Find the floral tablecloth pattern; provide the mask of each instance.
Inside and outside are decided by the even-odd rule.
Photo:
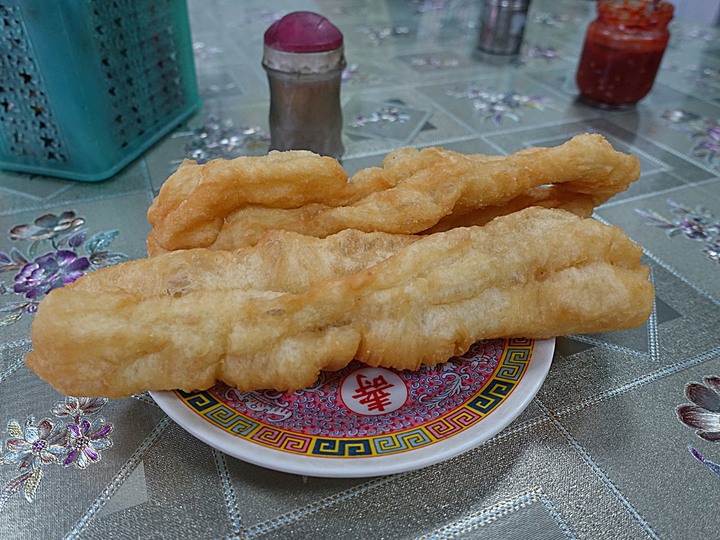
[[[202,110],[108,182],[86,183],[0,171],[0,539],[121,538],[417,538],[676,539],[717,537],[720,478],[720,34],[717,29],[678,19],[671,24],[672,38],[653,91],[632,110],[603,112],[578,103],[574,75],[586,25],[593,16],[593,1],[533,0],[519,58],[482,57],[475,52],[479,3],[469,0],[256,1],[188,0]],[[585,131],[601,132],[618,148],[641,158],[641,180],[596,210],[595,218],[620,227],[643,246],[657,294],[653,312],[645,325],[625,332],[558,338],[552,368],[537,396],[510,426],[482,445],[451,460],[416,471],[384,477],[329,479],[290,475],[247,464],[200,442],[170,420],[147,394],[123,400],[62,396],[28,370],[22,360],[31,348],[30,328],[37,305],[48,292],[102,267],[145,256],[146,210],[162,183],[184,158],[199,160],[266,153],[269,144],[267,83],[260,63],[264,29],[288,11],[306,8],[326,15],[344,32],[347,62],[341,95],[345,117],[343,164],[350,173],[377,164],[393,147],[438,145],[464,152],[507,154],[529,146],[554,145]]]

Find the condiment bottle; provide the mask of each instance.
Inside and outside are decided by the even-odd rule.
[[[673,5],[663,0],[597,0],[597,18],[588,25],[584,46],[576,75],[581,101],[603,108],[626,108],[634,105],[651,90],[670,36],[668,25],[673,15]]]
[[[342,140],[342,112],[340,102],[340,88],[342,72],[345,66],[343,35],[329,20],[319,14],[307,11],[297,11],[289,14],[272,24],[264,34],[264,51],[262,63],[267,73],[270,90],[270,108],[269,117],[271,141],[270,149],[281,150],[302,149],[337,158],[341,157],[344,151]]]
[[[480,16],[478,49],[491,54],[514,55],[519,53],[522,43],[530,0],[482,0],[480,7]]]

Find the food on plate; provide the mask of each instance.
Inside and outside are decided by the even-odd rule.
[[[584,217],[589,216],[595,207],[626,188],[639,177],[639,163],[637,157],[617,151],[600,134],[581,134],[556,147],[524,149],[508,156],[466,155],[436,147],[421,149],[401,149],[386,155],[381,167],[364,168],[346,182],[346,174],[336,161],[307,152],[272,152],[266,157],[243,157],[232,160],[216,160],[202,165],[187,161],[165,182],[147,214],[153,229],[148,238],[148,254],[198,247],[229,250],[256,243],[268,229],[282,229],[323,238],[345,229],[403,234],[435,232],[460,226],[481,225],[496,217],[531,206],[563,208]]]
[[[295,207],[321,200],[336,201],[337,194],[342,193],[347,181],[347,174],[334,158],[320,156],[308,151],[273,152],[263,157],[245,156],[230,160],[214,160],[202,165],[186,159],[178,169],[163,185],[158,196],[148,210],[148,218],[151,224],[160,226],[154,233],[157,239],[176,249],[210,245],[221,226],[224,218],[235,209],[247,205],[263,205],[269,207]]]
[[[365,233],[354,230],[345,230],[324,239],[310,237],[287,231],[274,230],[268,232],[257,245],[233,251],[218,251],[200,248],[170,252],[161,257],[125,262],[122,267],[114,267],[94,272],[73,284],[76,289],[100,295],[108,293],[135,291],[144,297],[163,296],[180,296],[201,291],[241,289],[249,289],[297,293],[302,292],[315,283],[355,273],[395,255],[400,249],[418,240],[418,236],[381,233]]]
[[[403,369],[436,364],[463,352],[477,339],[515,336],[543,338],[572,333],[595,333],[634,327],[646,320],[653,306],[653,288],[640,261],[642,250],[619,229],[557,209],[532,207],[499,217],[482,226],[462,227],[418,237],[347,231],[323,239],[275,231],[256,245],[231,254],[205,249],[166,253],[153,258],[124,263],[83,276],[74,283],[50,292],[40,305],[32,329],[33,350],[26,359],[28,366],[60,391],[72,395],[121,397],[148,390],[210,388],[218,379],[243,391],[267,388],[294,390],[312,385],[321,370],[338,370],[355,358],[372,365]]]

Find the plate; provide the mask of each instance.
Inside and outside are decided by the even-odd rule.
[[[401,371],[371,367],[356,361],[338,372],[323,372],[315,385],[304,390],[288,393],[274,391],[242,392],[221,383],[208,390],[196,392],[171,391],[150,393],[158,405],[177,423],[192,435],[230,456],[277,471],[317,477],[368,477],[404,472],[428,466],[449,459],[481,444],[502,430],[524,410],[538,391],[548,372],[556,340],[498,339],[477,341],[464,356],[453,357],[443,364],[414,371]]]

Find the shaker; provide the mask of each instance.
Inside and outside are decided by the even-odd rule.
[[[576,75],[581,101],[602,108],[629,108],[649,93],[652,87],[670,36],[668,26],[673,16],[673,4],[663,0],[599,0],[597,4],[597,18],[589,24]]]
[[[480,13],[478,49],[487,53],[505,55],[514,55],[519,53],[522,42],[530,0],[482,0]]]
[[[342,72],[346,64],[344,56],[343,35],[328,19],[316,13],[307,11],[297,11],[286,15],[271,25],[264,34],[264,51],[262,64],[267,74],[270,91],[270,105],[269,118],[271,141],[270,150],[309,150],[319,154],[339,158],[344,152],[342,141],[342,112],[340,102],[340,88]]]

